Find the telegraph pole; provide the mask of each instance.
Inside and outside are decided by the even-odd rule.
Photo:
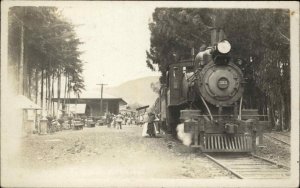
[[[101,83],[96,85],[101,85],[101,92],[100,105],[100,117],[102,115],[103,109],[103,86],[108,84]]]

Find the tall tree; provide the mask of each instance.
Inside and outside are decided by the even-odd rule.
[[[20,62],[19,59],[25,57],[25,71],[28,75],[29,79],[24,82],[28,85],[26,94],[29,98],[34,93],[35,93],[36,101],[40,98],[40,103],[43,108],[44,104],[45,95],[48,100],[46,101],[47,107],[50,113],[51,103],[51,98],[54,97],[53,91],[55,86],[54,82],[57,81],[58,97],[59,99],[60,97],[61,74],[68,71],[75,78],[82,78],[82,61],[79,59],[81,52],[79,52],[78,47],[81,43],[77,37],[74,28],[74,26],[63,17],[58,9],[54,7],[12,7],[9,12],[9,55],[11,62]],[[80,90],[84,89],[84,79],[78,79],[77,81],[78,89]],[[24,54],[20,55],[19,42],[24,42]],[[32,82],[33,72],[34,74],[35,82]],[[25,31],[23,37],[22,35],[21,28]],[[38,84],[40,84],[40,93],[38,91]],[[31,88],[35,89],[35,92],[31,92]],[[39,93],[41,97],[36,97]],[[22,40],[20,40],[20,36],[22,36]],[[35,83],[35,87],[31,86]]]

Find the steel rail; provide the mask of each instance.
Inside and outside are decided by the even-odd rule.
[[[207,154],[204,154],[205,156],[217,164],[223,168],[228,171],[235,176],[240,179],[244,179],[245,178],[241,175],[237,173],[231,169],[220,162],[211,156]]]
[[[217,159],[207,154],[204,154],[206,157],[224,169],[229,172],[233,175],[239,179],[247,179],[249,174],[242,174],[244,173],[243,171],[239,172],[234,171],[236,170],[231,169],[230,165],[226,165],[226,162],[222,161],[223,160],[229,159],[225,157],[223,158]],[[259,160],[260,162],[256,162],[262,165],[264,165],[262,162],[262,161],[266,162],[265,165],[267,164],[271,166],[270,167],[274,165],[277,167],[277,170],[282,169],[286,170],[290,170],[290,168],[288,166],[281,164],[278,163],[262,157],[258,156],[254,154],[250,154],[244,157],[246,158],[244,159],[251,160],[248,162],[250,165],[251,163],[250,161],[254,160],[253,158],[255,158]],[[255,177],[256,176],[260,174],[255,174],[255,173],[251,175]],[[244,168],[249,170],[249,166],[248,168]],[[278,171],[274,173],[278,173]],[[249,178],[251,178],[250,176]],[[272,176],[272,173],[271,174]]]
[[[290,139],[290,135],[287,135],[283,133],[279,132],[271,132],[274,134],[283,135],[281,136],[289,137]]]
[[[285,170],[290,170],[290,168],[288,166],[278,163],[274,161],[272,161],[266,158],[260,156],[254,155],[256,154],[251,154],[251,156],[252,156],[259,159],[263,160],[270,163],[282,168],[287,169]]]
[[[290,146],[290,143],[288,143],[284,141],[269,135],[265,135],[263,136],[268,137],[275,140],[287,145]]]

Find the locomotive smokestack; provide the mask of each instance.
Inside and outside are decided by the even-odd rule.
[[[213,46],[218,42],[218,38],[216,20],[217,19],[216,15],[212,15],[211,17],[212,19],[213,29],[211,31],[211,46]]]
[[[213,28],[211,32],[211,46],[214,46],[219,42],[225,39],[226,39],[225,33],[224,33],[223,29],[219,28]]]
[[[220,29],[218,35],[218,37],[219,41],[218,42],[222,41],[226,39],[226,37],[223,29]]]
[[[218,40],[217,28],[213,28],[211,32],[211,46],[213,46],[217,44]]]
[[[226,39],[225,33],[224,32],[222,28],[223,28],[223,22],[222,17],[226,15],[224,15],[219,12],[220,13],[216,13],[216,15],[211,15],[213,28],[211,31],[211,46],[213,46],[217,44],[219,42],[225,39]]]

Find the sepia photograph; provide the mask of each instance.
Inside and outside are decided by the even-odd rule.
[[[154,1],[4,1],[1,4],[1,187],[299,187],[299,2],[269,2]]]

